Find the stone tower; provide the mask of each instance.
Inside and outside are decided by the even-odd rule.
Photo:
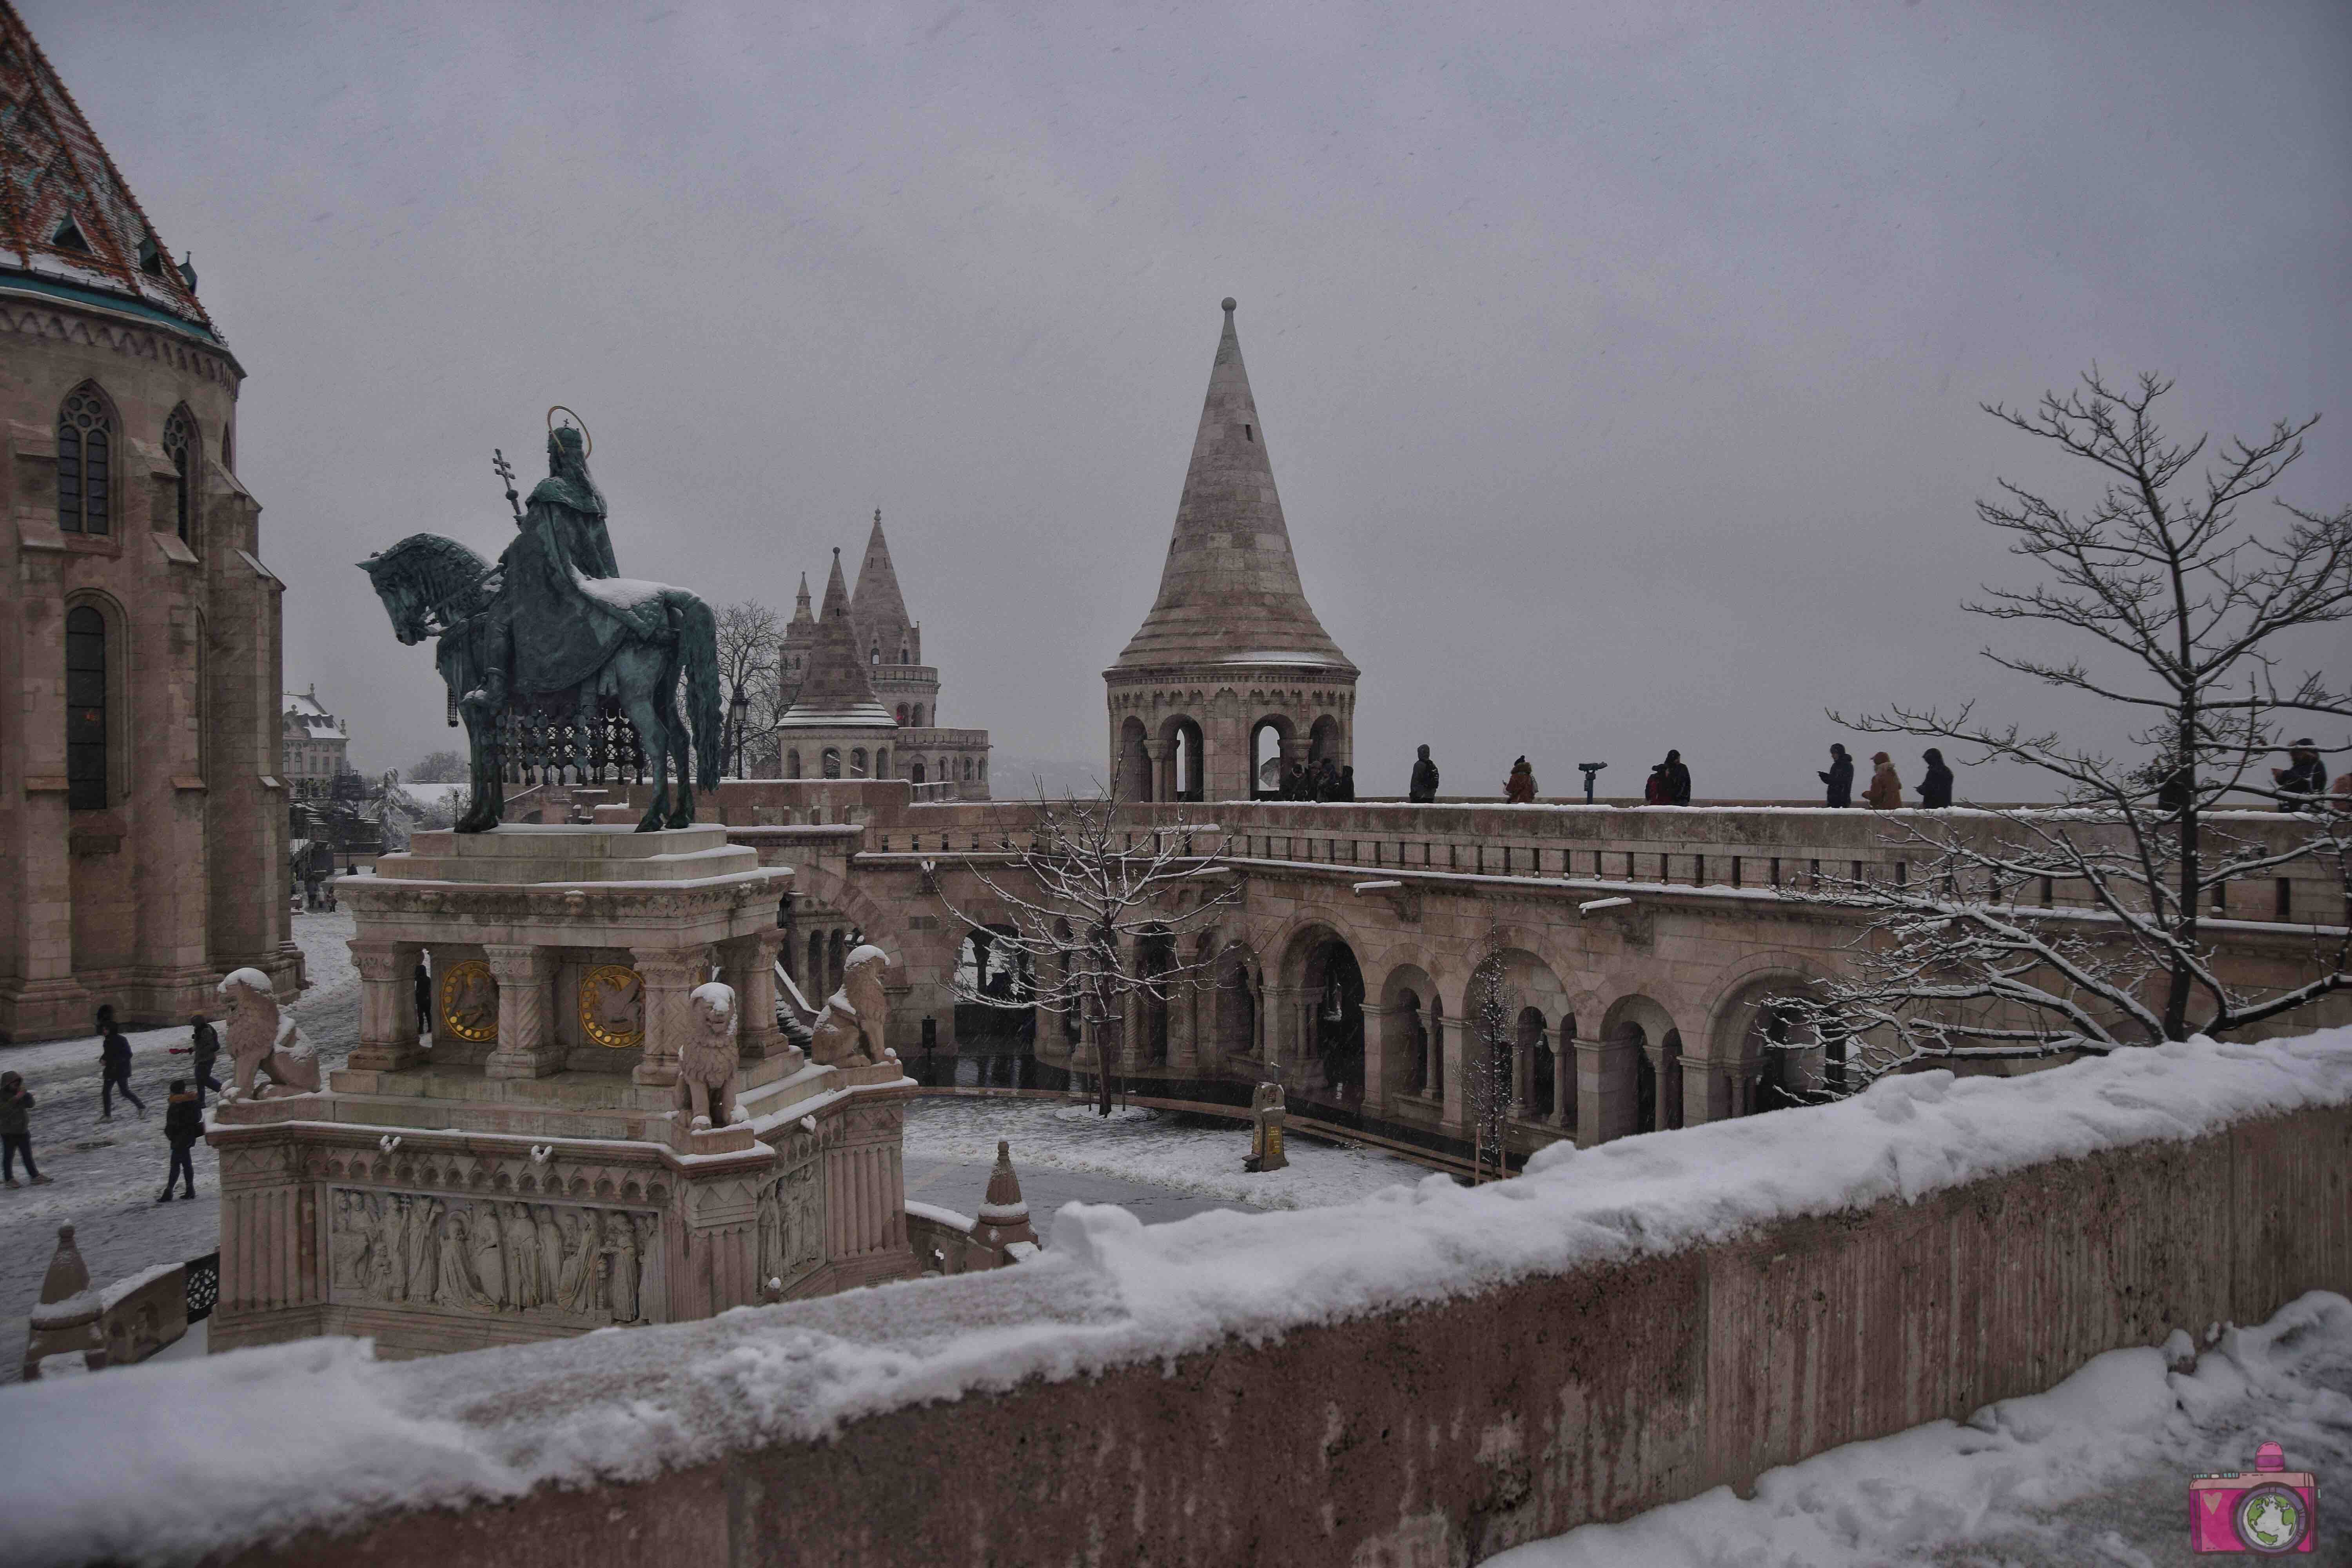
[[[1339,651],[1307,602],[1290,545],[1266,442],[1241,356],[1230,297],[1156,601],[1113,667],[1106,670],[1111,766],[1121,799],[1229,799],[1267,792],[1273,766],[1326,758],[1350,766],[1357,668]]]
[[[936,727],[940,673],[922,662],[920,626],[910,621],[884,534],[881,513],[877,508],[852,598],[852,618],[876,696],[902,725],[913,728]]]
[[[806,667],[793,700],[780,723],[786,778],[857,778],[891,776],[889,754],[898,730],[894,719],[876,697],[865,656],[859,647],[849,596],[836,548],[814,639],[810,641]]]
[[[811,609],[811,596],[804,572],[800,578],[793,616],[784,630],[779,659],[779,686],[782,708],[789,710],[806,675],[809,657],[813,650],[818,625]]]
[[[214,1006],[213,986],[225,970],[257,968],[289,997],[301,984],[285,899],[257,893],[285,888],[289,812],[280,770],[280,582],[267,567],[256,500],[237,478],[236,426],[243,370],[198,299],[194,267],[176,262],[14,7],[0,1],[0,839],[8,897],[0,914],[0,1042],[85,1033],[96,1005],[111,1003],[124,1024],[162,1024]]]

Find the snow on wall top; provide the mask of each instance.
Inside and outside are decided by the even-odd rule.
[[[1487,1290],[1517,1280],[1727,1241],[1765,1224],[1919,1197],[1969,1182],[2150,1141],[2185,1141],[2254,1118],[2352,1102],[2352,1027],[2252,1046],[2199,1041],[2123,1052],[2018,1080],[1925,1073],[1886,1079],[1849,1101],[1535,1155],[1521,1179],[1468,1190],[1440,1175],[1334,1208],[1255,1214],[1218,1210],[1148,1229],[1123,1208],[1072,1204],[1056,1214],[1048,1250],[1017,1268],[887,1285],[886,1301],[866,1292],[731,1312],[715,1320],[405,1363],[375,1363],[368,1341],[323,1339],[0,1389],[0,1428],[44,1435],[16,1450],[11,1483],[42,1506],[0,1511],[0,1557],[15,1563],[173,1563],[376,1510],[517,1496],[541,1483],[641,1479],[753,1444],[814,1438],[865,1415],[1013,1386],[1032,1376],[1055,1381]],[[157,1408],[190,1416],[158,1425]]]

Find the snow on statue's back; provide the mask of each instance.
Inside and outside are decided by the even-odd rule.
[[[247,967],[233,971],[220,982],[216,989],[227,1010],[226,1046],[234,1065],[234,1082],[222,1095],[223,1100],[262,1098],[268,1093],[256,1080],[266,1078],[278,1094],[314,1092],[320,1088],[320,1070],[314,1052],[298,1045],[298,1030],[291,1017],[282,1017],[270,981],[261,971]]]
[[[884,1061],[888,1003],[882,984],[888,963],[887,953],[871,944],[861,944],[845,955],[842,986],[830,996],[814,1026],[811,1058],[822,1065],[865,1066]]]

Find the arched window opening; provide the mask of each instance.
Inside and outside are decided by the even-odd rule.
[[[963,760],[962,778],[969,783],[973,777],[973,760],[968,757]]]
[[[786,752],[785,763],[785,778],[796,780],[802,777],[802,766],[800,753],[795,750],[791,750]]]
[[[110,531],[112,416],[108,405],[93,384],[86,383],[67,396],[59,409],[57,435],[57,483],[58,524],[63,531],[103,535]]]
[[[830,780],[839,780],[842,776],[842,755],[839,748],[828,747],[822,752],[822,777]]]
[[[898,651],[897,663],[902,666],[911,664],[908,647],[902,643]]]
[[[875,777],[885,778],[891,776],[889,771],[889,754],[887,748],[881,748],[877,751],[875,760]]]
[[[1199,725],[1189,718],[1177,721],[1171,729],[1168,766],[1171,778],[1170,797],[1179,802],[1202,802],[1206,796],[1203,734]]]
[[[987,763],[984,757],[978,762],[978,775],[981,781],[985,782],[987,775]]]
[[[1280,795],[1284,782],[1283,729],[1279,722],[1272,719],[1260,720],[1252,731],[1251,744],[1253,794],[1255,798],[1271,798]]]
[[[926,727],[926,712],[923,705],[919,703],[912,708],[912,726],[918,728]]]
[[[65,624],[67,681],[67,742],[69,809],[103,810],[109,805],[108,658],[106,621],[100,611],[86,605],[68,610]]]
[[[192,521],[195,509],[195,485],[199,471],[201,447],[193,416],[184,405],[175,408],[163,428],[163,447],[175,470],[174,502],[176,534],[182,542],[193,545]]]
[[[919,761],[912,767],[911,782],[919,785],[926,782],[924,764]]]
[[[908,726],[909,718],[909,710],[908,705],[901,703],[897,706],[895,712],[896,722],[902,727]]]
[[[881,652],[878,643],[871,646],[869,651],[869,664],[878,667],[881,663]]]
[[[1518,1046],[1525,1087],[1522,1097],[1524,1114],[1531,1118],[1549,1120],[1552,1112],[1558,1074],[1555,1055],[1546,1019],[1540,1011],[1531,1006],[1523,1009],[1517,1022]]]
[[[855,778],[863,778],[867,776],[867,754],[865,748],[853,748],[851,754],[851,776]]]

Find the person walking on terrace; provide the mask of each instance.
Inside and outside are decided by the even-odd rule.
[[[1508,804],[1530,804],[1537,798],[1537,783],[1528,760],[1523,754],[1516,760],[1506,784],[1505,799]]]
[[[204,1101],[204,1092],[208,1088],[217,1094],[223,1086],[213,1075],[213,1068],[221,1048],[217,1033],[201,1013],[191,1017],[191,1038],[189,1046],[170,1048],[172,1054],[191,1054],[195,1096],[200,1110]]]
[[[34,1096],[25,1089],[22,1076],[14,1070],[0,1074],[0,1176],[5,1176],[5,1185],[11,1188],[20,1185],[15,1173],[15,1163],[21,1155],[27,1178],[32,1184],[49,1184],[52,1179],[40,1174],[35,1163],[30,1141],[28,1113],[35,1104]]]
[[[1950,807],[1954,776],[1937,748],[1928,748],[1922,754],[1927,766],[1919,785],[1919,805],[1926,809],[1942,809]]]
[[[1692,781],[1689,770],[1683,763],[1678,750],[1669,750],[1663,764],[1665,798],[1664,804],[1678,806],[1689,806],[1692,796]]]
[[[193,1144],[204,1136],[204,1118],[197,1094],[188,1090],[185,1079],[173,1079],[163,1130],[170,1150],[170,1162],[165,1186],[157,1203],[173,1202],[174,1184],[184,1175],[186,1199],[195,1198],[192,1158]]]
[[[1852,805],[1852,790],[1854,768],[1853,760],[1843,744],[1834,742],[1831,745],[1832,763],[1827,771],[1817,773],[1826,788],[1826,805],[1830,807],[1846,807]]]
[[[1873,754],[1874,773],[1864,794],[1864,804],[1871,809],[1886,810],[1899,808],[1902,804],[1902,788],[1889,754],[1883,751]]]
[[[1436,799],[1439,784],[1439,769],[1431,758],[1431,747],[1423,743],[1418,747],[1418,757],[1412,770],[1408,797],[1409,802],[1419,804],[1432,803]]]
[[[1670,804],[1666,778],[1667,763],[1662,762],[1654,765],[1645,782],[1643,798],[1646,805],[1661,805]]]
[[[142,1121],[145,1117],[144,1104],[131,1088],[131,1047],[117,1026],[113,1007],[109,1004],[99,1008],[97,1022],[101,1034],[101,1121],[111,1121],[111,1098],[118,1089],[137,1111]]]

